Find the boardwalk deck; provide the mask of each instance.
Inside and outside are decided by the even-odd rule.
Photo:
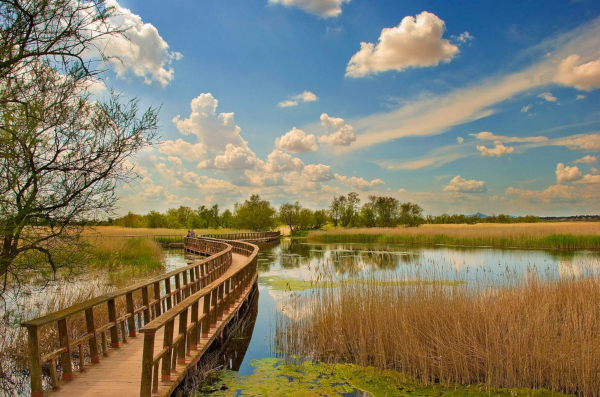
[[[62,397],[83,397],[106,396],[118,397],[123,396],[140,396],[140,381],[142,370],[142,359],[144,336],[141,334],[134,338],[129,338],[126,344],[121,343],[121,347],[109,350],[109,357],[103,360],[98,364],[87,365],[84,373],[75,372],[72,382],[61,382],[59,390],[46,390],[43,395]],[[217,322],[217,327],[209,333],[209,337],[201,339],[197,350],[192,350],[190,355],[185,358],[186,364],[178,364],[176,371],[172,373],[172,382],[160,382],[158,392],[151,395],[159,397],[168,396],[179,383],[191,366],[190,364],[197,362],[204,352],[223,329],[225,325],[237,315],[238,308],[247,297],[251,289],[250,287],[244,291],[242,299],[238,300],[234,309],[229,311],[228,316]],[[234,253],[232,264],[223,276],[225,278],[239,270],[248,261],[246,256]],[[163,350],[163,329],[156,333],[155,346],[155,351]],[[178,329],[177,322],[174,329]]]

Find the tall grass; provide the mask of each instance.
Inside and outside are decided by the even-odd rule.
[[[430,244],[472,246],[484,246],[557,249],[571,250],[576,249],[600,249],[600,222],[559,222],[555,223],[511,224],[442,225],[426,225],[416,228],[374,228],[352,229],[335,229],[327,231],[317,231],[309,233],[308,237],[309,241],[328,243],[348,242],[377,243]]]
[[[339,288],[315,290],[308,301],[303,302],[296,296],[286,303],[286,315],[278,313],[276,325],[276,346],[288,356],[299,355],[330,363],[345,362],[400,371],[424,383],[465,384],[481,383],[494,387],[517,387],[540,388],[582,396],[600,396],[600,278],[588,271],[587,276],[557,280],[545,280],[531,274],[525,283],[511,282],[505,287],[492,289],[482,280],[478,285],[449,286],[442,283],[424,283],[403,287],[391,287],[376,282],[362,283],[343,282]]]

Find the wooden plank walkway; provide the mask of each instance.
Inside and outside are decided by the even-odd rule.
[[[115,397],[140,395],[140,383],[142,368],[142,359],[144,335],[138,333],[138,337],[129,338],[127,343],[121,343],[119,348],[109,349],[109,356],[97,364],[86,365],[84,373],[74,372],[72,381],[66,382],[60,382],[60,390],[44,390],[44,395],[63,397],[84,397],[107,396]],[[185,364],[178,364],[170,382],[160,382],[158,393],[152,393],[153,396],[169,396],[183,378],[185,374],[200,358],[213,341],[222,331],[226,324],[236,316],[239,308],[248,296],[253,283],[242,293],[243,298],[237,301],[234,307],[223,320],[217,322],[216,330],[211,330],[208,338],[201,338],[198,349],[190,352],[191,354],[185,358]],[[231,266],[221,278],[226,278],[240,269],[248,261],[248,257],[237,253],[233,253]],[[154,351],[159,351],[163,349],[163,328],[156,335]],[[179,329],[177,321],[174,329]]]

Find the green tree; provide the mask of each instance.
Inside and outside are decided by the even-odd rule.
[[[219,223],[221,227],[226,228],[233,228],[234,226],[234,218],[232,212],[228,209],[226,209],[219,217]]]
[[[400,205],[399,223],[405,226],[410,227],[415,227],[419,226],[425,222],[425,220],[422,214],[423,210],[419,205],[415,203],[407,202]]]
[[[249,199],[244,201],[242,204],[236,203],[234,207],[234,221],[237,228],[242,229],[248,229],[256,231],[262,231],[271,229],[275,226],[276,210],[271,205],[269,201],[263,200],[260,199],[259,195],[253,194]]]
[[[165,215],[153,210],[144,216],[145,224],[146,228],[164,228],[168,227],[167,219],[166,219]]]
[[[301,206],[297,200],[294,204],[286,203],[282,204],[278,212],[278,216],[279,220],[285,224],[290,227],[290,233],[294,233],[299,225]]]
[[[126,102],[112,91],[106,101],[92,101],[85,89],[97,76],[97,71],[83,57],[85,51],[94,51],[102,58],[102,48],[97,45],[100,37],[122,33],[111,28],[108,20],[113,10],[99,1],[84,2],[67,0],[0,0],[0,277],[3,281],[3,293],[9,281],[16,280],[27,268],[37,270],[41,264],[48,265],[54,271],[74,260],[75,256],[68,254],[79,250],[81,226],[87,219],[101,219],[111,214],[118,198],[114,188],[135,178],[129,159],[143,148],[153,144],[158,132],[158,110],[150,108],[140,115],[137,98]]]
[[[326,224],[327,220],[327,211],[323,209],[319,209],[321,210],[315,210],[313,216],[314,224],[314,228],[316,229],[320,229]]]

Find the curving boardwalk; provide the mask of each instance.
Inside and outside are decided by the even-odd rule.
[[[199,237],[195,239],[185,239],[186,250],[210,256],[188,266],[119,291],[101,296],[66,309],[22,324],[28,328],[32,393],[33,397],[45,395],[58,396],[169,396],[215,340],[222,334],[227,324],[237,318],[239,310],[253,292],[257,277],[257,246],[246,242]],[[255,241],[274,240],[278,235],[257,234]],[[44,390],[42,379],[49,378],[51,387]]]

